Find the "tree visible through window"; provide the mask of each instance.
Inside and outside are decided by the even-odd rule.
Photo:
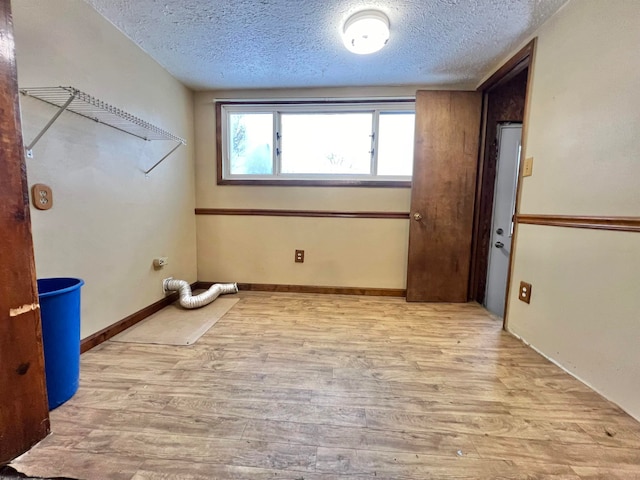
[[[268,175],[273,174],[272,147],[273,135],[272,114],[235,113],[229,115],[230,137],[230,174],[235,175]]]

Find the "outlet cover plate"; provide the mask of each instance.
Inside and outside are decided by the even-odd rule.
[[[518,296],[520,300],[530,305],[531,297],[532,285],[529,283],[521,281],[520,284],[519,292]]]
[[[31,189],[33,206],[37,209],[42,210],[47,210],[53,207],[53,196],[52,191],[50,187],[44,184],[34,184]]]
[[[304,250],[295,250],[295,263],[304,263]]]

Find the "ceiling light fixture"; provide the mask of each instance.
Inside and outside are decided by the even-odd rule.
[[[389,18],[383,13],[376,10],[366,10],[357,13],[348,18],[344,25],[343,32],[343,40],[346,47],[349,51],[358,54],[370,54],[378,51],[385,46],[389,38]]]

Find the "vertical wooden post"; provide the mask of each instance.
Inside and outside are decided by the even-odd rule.
[[[13,30],[10,0],[0,0],[0,464],[6,463],[27,450],[49,433],[49,424],[40,318],[36,281],[26,173],[21,128]]]

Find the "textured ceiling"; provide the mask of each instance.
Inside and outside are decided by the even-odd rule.
[[[474,85],[494,66],[564,4],[566,0],[179,0],[178,0],[85,0],[183,83],[196,90],[213,89],[402,85]],[[340,36],[343,23],[351,14],[367,8],[382,10],[390,19],[391,35],[388,45],[380,52],[367,56],[354,55],[345,49]]]

